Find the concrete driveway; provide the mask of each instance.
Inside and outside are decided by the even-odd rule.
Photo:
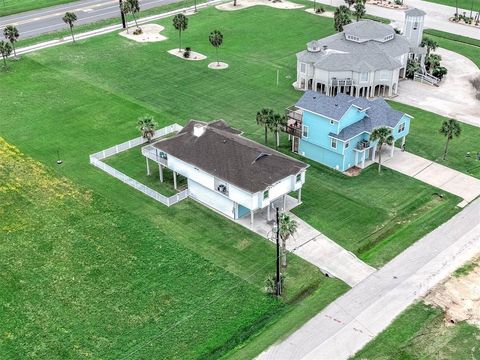
[[[297,221],[298,225],[297,231],[294,237],[287,242],[287,248],[289,252],[293,253],[314,265],[318,267],[322,272],[334,277],[340,279],[352,287],[359,283],[377,270],[359,259],[352,253],[346,250],[295,215],[290,213],[293,219]],[[250,225],[250,220],[249,215],[236,221],[236,222],[273,242],[275,241],[274,235],[272,231],[273,225],[274,212],[272,208],[271,215],[272,220],[268,221],[266,210],[255,213],[255,219],[253,229]],[[286,205],[287,212],[299,204],[296,200],[288,195]],[[276,206],[282,207],[281,200]]]
[[[444,49],[438,49],[434,52],[442,57],[442,65],[448,69],[448,73],[438,87],[409,80],[402,80],[399,84],[399,94],[393,100],[441,115],[446,117],[453,118],[472,125],[480,127],[480,101],[475,97],[476,92],[469,80],[480,77],[480,69],[469,59],[457,53]]]
[[[389,157],[386,152],[382,162],[384,166],[424,182],[465,199],[458,206],[463,207],[472,201],[480,195],[480,180],[473,177],[413,154],[408,152],[403,152],[398,149],[396,149],[393,157]]]
[[[291,335],[264,351],[257,359],[266,360],[343,360],[352,356],[382,331],[403,311],[416,300],[423,296],[434,286],[446,278],[455,270],[480,252],[480,199],[477,199],[449,221],[427,235],[391,261],[382,268],[332,303]]]

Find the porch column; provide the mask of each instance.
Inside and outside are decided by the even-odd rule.
[[[362,169],[366,168],[365,167],[365,156],[366,152],[365,149],[362,153]]]
[[[164,181],[163,174],[163,167],[160,163],[159,166],[159,174],[160,182],[164,183],[162,182]]]
[[[391,152],[390,157],[393,157],[394,153],[395,145],[395,141],[394,141],[391,146]]]
[[[149,163],[149,160],[146,156],[146,163],[147,175],[149,176],[151,175]]]
[[[355,151],[355,166],[359,165],[358,164],[358,151]]]
[[[286,195],[283,195],[283,211],[286,212]]]
[[[272,220],[270,218],[270,211],[271,205],[270,203],[267,207],[267,221],[268,221]]]
[[[376,146],[373,147],[372,157],[372,161],[375,161],[376,151]]]
[[[406,135],[402,137],[402,141],[401,143],[402,149],[404,147],[406,140]]]
[[[291,147],[291,151],[294,152],[294,148],[295,136],[292,136]]]
[[[250,226],[253,227],[254,223],[254,214],[253,210],[250,210]]]
[[[174,185],[174,189],[177,190],[177,174],[174,170],[173,173],[173,177]]]
[[[301,203],[301,192],[302,188],[299,188],[298,191],[298,198],[297,196],[298,203]]]

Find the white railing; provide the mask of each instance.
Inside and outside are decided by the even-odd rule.
[[[422,74],[420,73],[415,73],[414,75],[414,79],[415,81],[419,81],[423,83],[425,82],[431,85],[438,86],[440,79],[434,76],[427,73]]]
[[[104,159],[145,143],[148,141],[142,137],[139,137],[90,155],[90,163],[100,169],[112,176],[118,179],[124,183],[134,188],[157,201],[167,206],[171,206],[188,197],[189,196],[188,189],[186,189],[172,196],[168,197],[159,193],[107,164],[102,161]],[[154,134],[154,139],[167,135],[171,133],[180,131],[182,128],[179,124],[174,124],[158,130]]]

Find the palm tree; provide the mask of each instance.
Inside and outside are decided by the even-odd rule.
[[[454,137],[459,137],[461,133],[461,130],[460,123],[454,119],[451,119],[443,121],[441,128],[439,129],[439,133],[445,136],[447,140],[446,141],[443,157],[443,160],[445,160],[447,156],[449,143]]]
[[[71,12],[66,12],[63,18],[61,19],[67,24],[68,24],[70,29],[73,42],[74,44],[75,42],[75,40],[73,31],[74,23],[77,19],[77,17],[75,13]]]
[[[264,127],[265,145],[268,145],[268,130],[271,126],[273,115],[273,110],[268,108],[264,108],[259,111],[258,111],[256,115],[256,119],[257,125],[263,125]]]
[[[432,73],[435,68],[439,67],[442,59],[440,55],[436,54],[431,54],[427,57],[426,62],[426,66],[429,72]]]
[[[353,15],[356,16],[356,20],[357,22],[362,18],[365,16],[366,12],[365,6],[363,0],[358,0],[355,2]]]
[[[221,65],[219,64],[218,53],[218,48],[222,45],[223,41],[223,35],[219,30],[215,30],[211,32],[209,36],[209,40],[212,46],[214,46],[216,50],[217,65]]]
[[[177,14],[173,19],[173,25],[175,29],[179,31],[179,53],[181,50],[181,37],[182,31],[186,30],[188,26],[188,19],[185,15],[181,14]]]
[[[120,7],[122,15],[125,17],[131,12],[131,5],[129,1],[122,1]],[[125,23],[127,34],[129,30],[128,22],[127,20]]]
[[[391,145],[393,145],[394,141],[394,138],[392,134],[392,130],[388,128],[384,127],[380,127],[373,130],[370,136],[370,141],[377,141],[377,150],[379,155],[378,170],[379,174],[381,171],[381,162],[382,148],[384,144]]]
[[[334,27],[337,32],[341,32],[343,31],[343,27],[351,22],[350,16],[351,12],[350,12],[349,8],[344,5],[340,5],[335,11],[334,16]]]
[[[289,237],[294,235],[297,230],[298,224],[290,215],[286,213],[282,213],[279,220],[280,226],[279,233],[281,241],[282,255],[282,267],[286,268],[287,264],[287,260],[286,255],[287,251],[286,247],[287,241]]]
[[[276,149],[278,149],[280,144],[280,131],[282,126],[286,125],[287,121],[285,115],[281,115],[277,113],[276,113],[272,115],[269,126],[270,130],[274,132],[276,145]]]
[[[18,29],[15,26],[11,25],[7,25],[4,30],[4,34],[5,38],[9,41],[12,47],[15,59],[17,57],[16,54],[15,43],[18,39],[20,36]]]
[[[417,73],[420,69],[421,67],[419,61],[417,60],[408,60],[406,70],[406,75],[408,78],[413,79],[416,72]]]
[[[144,116],[139,118],[138,119],[138,128],[141,133],[143,138],[148,140],[146,141],[150,142],[151,141],[155,133],[155,129],[157,125],[155,121],[154,120],[153,116],[147,115]]]
[[[7,68],[7,64],[6,59],[11,55],[12,51],[12,47],[10,43],[2,40],[1,42],[0,40],[0,53],[3,59],[4,63],[4,67]]]
[[[135,14],[139,12],[140,10],[139,0],[127,0],[127,2],[129,5],[129,11],[132,15],[137,28],[139,28]]]
[[[428,37],[424,37],[420,45],[422,47],[426,47],[427,51],[427,52],[426,56],[428,57],[429,56],[431,51],[435,51],[437,49],[438,45],[438,43],[432,39]]]

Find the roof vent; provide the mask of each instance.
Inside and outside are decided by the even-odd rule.
[[[194,127],[193,131],[193,135],[196,137],[199,137],[204,134],[206,125],[201,124],[195,124]]]
[[[252,163],[253,164],[263,158],[271,155],[272,154],[264,153],[263,152],[259,154]]]

